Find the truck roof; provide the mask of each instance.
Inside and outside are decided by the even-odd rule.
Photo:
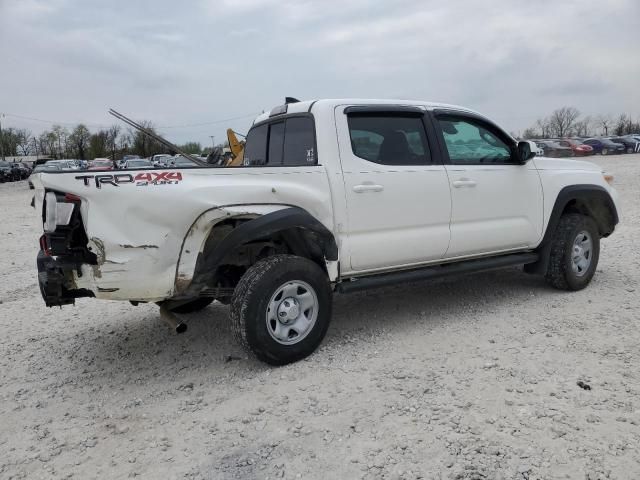
[[[342,105],[386,105],[413,106],[422,107],[426,110],[431,110],[439,108],[453,109],[481,115],[479,113],[467,108],[450,104],[415,100],[397,99],[369,99],[348,98],[344,99],[329,99],[307,100],[287,104],[287,114],[296,113],[315,112],[326,109],[332,110],[336,107]],[[270,110],[261,114],[254,120],[254,124],[266,120],[270,118]],[[280,105],[273,108],[281,107]]]

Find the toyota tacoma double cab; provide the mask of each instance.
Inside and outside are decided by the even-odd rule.
[[[587,286],[595,273],[600,251],[600,239],[610,235],[618,222],[617,194],[610,184],[613,179],[594,164],[583,161],[535,157],[528,142],[517,142],[494,122],[467,108],[417,101],[327,100],[288,102],[258,116],[247,134],[243,164],[236,167],[169,168],[100,172],[41,172],[36,182],[36,208],[42,213],[43,230],[37,262],[40,290],[47,306],[71,305],[78,297],[157,303],[163,316],[181,328],[180,315],[203,309],[215,300],[230,305],[230,322],[238,340],[265,363],[284,364],[309,356],[321,343],[331,320],[333,294],[468,272],[523,265],[526,272],[541,275],[555,288],[575,291]]]

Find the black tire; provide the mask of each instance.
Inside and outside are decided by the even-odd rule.
[[[608,153],[608,149],[604,148],[602,148],[600,154],[606,156]]]
[[[315,351],[325,336],[330,323],[332,306],[332,292],[326,273],[315,263],[305,258],[291,255],[275,255],[261,260],[248,269],[236,287],[230,305],[230,316],[232,329],[237,340],[260,360],[272,365],[283,365],[303,359]],[[267,313],[271,299],[286,283],[298,281],[306,283],[311,287],[317,298],[317,310],[315,321],[302,339],[290,344],[283,344],[274,339],[267,326]]]
[[[600,236],[597,226],[592,218],[579,214],[566,214],[561,217],[553,236],[548,268],[545,277],[549,284],[558,289],[575,291],[585,288],[590,282],[596,270],[599,257],[600,243],[599,245]],[[586,232],[591,238],[591,249],[589,266],[581,272],[575,272],[572,265],[574,242],[581,232]]]
[[[205,308],[213,302],[215,298],[207,297],[201,297],[203,298],[198,298],[188,303],[186,303],[172,309],[170,311],[174,313],[185,314],[197,312]]]

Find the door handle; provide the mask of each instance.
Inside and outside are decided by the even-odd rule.
[[[455,188],[468,187],[474,187],[476,186],[476,182],[470,179],[466,178],[462,178],[460,179],[452,182],[452,183]]]
[[[384,190],[383,186],[378,184],[374,184],[366,183],[367,184],[362,184],[353,186],[353,191],[356,193],[375,192],[379,192]]]

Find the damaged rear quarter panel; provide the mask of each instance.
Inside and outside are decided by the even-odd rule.
[[[332,231],[333,221],[330,192],[326,173],[322,165],[286,168],[260,167],[183,169],[181,181],[173,184],[139,186],[134,183],[115,185],[104,185],[99,189],[75,178],[79,172],[41,175],[43,187],[77,195],[83,199],[81,211],[91,249],[98,257],[98,264],[92,268],[83,267],[83,276],[75,279],[79,288],[89,288],[99,298],[111,299],[156,301],[171,297],[180,278],[184,286],[193,274],[197,254],[203,246],[211,226],[222,218],[237,214],[259,215],[284,207],[294,205],[305,209]]]

